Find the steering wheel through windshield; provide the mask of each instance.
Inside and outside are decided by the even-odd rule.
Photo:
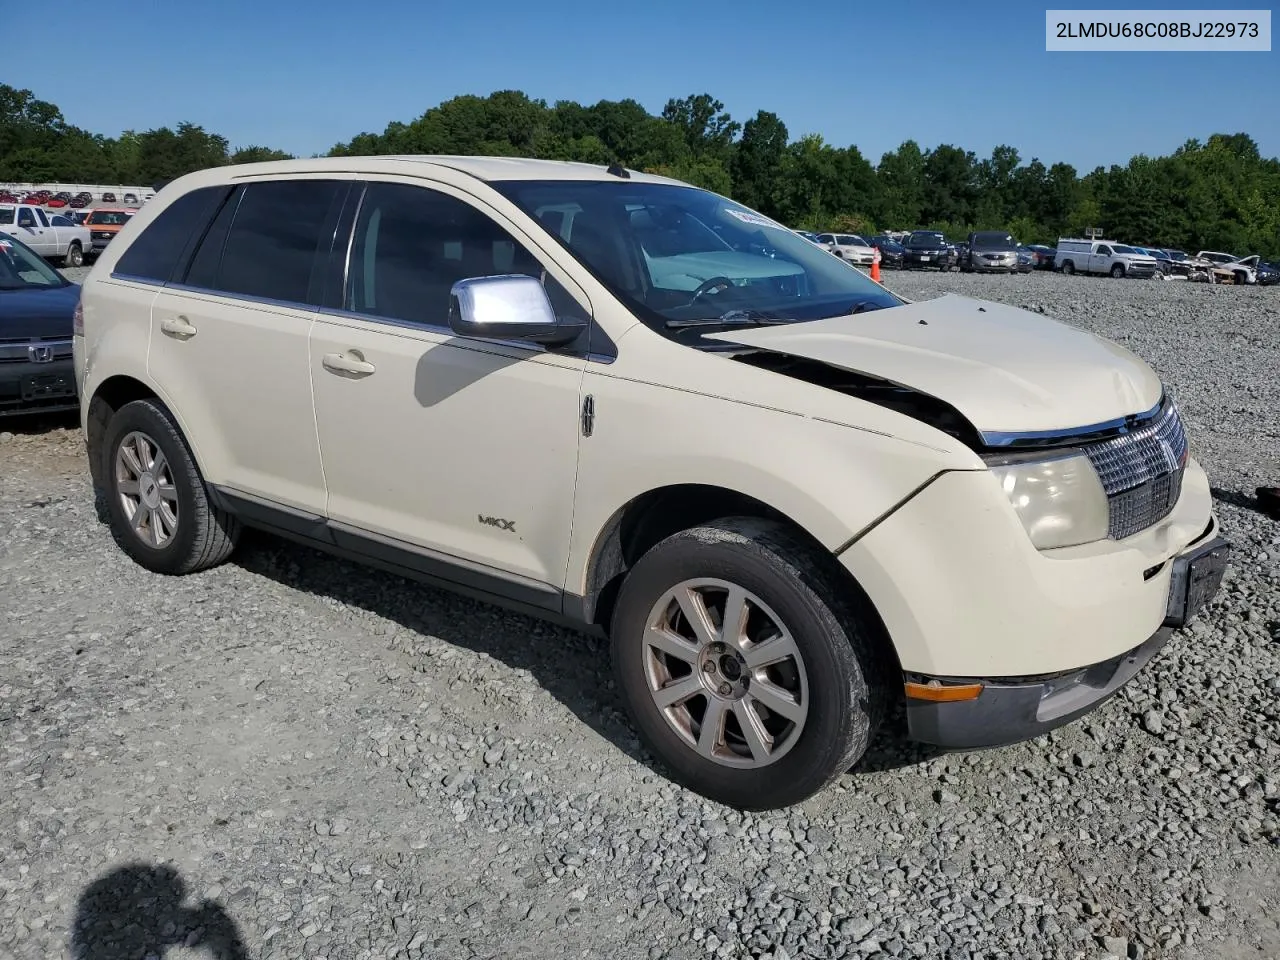
[[[705,294],[729,288],[733,286],[733,282],[728,278],[722,276],[718,276],[709,279],[703,282],[699,285],[686,305],[686,307],[692,306]]]

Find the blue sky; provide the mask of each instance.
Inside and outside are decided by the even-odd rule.
[[[59,105],[70,123],[109,135],[190,121],[229,138],[233,147],[259,143],[307,156],[398,119],[407,122],[452,95],[516,88],[548,101],[634,98],[656,113],[669,98],[708,91],[741,122],[762,108],[779,114],[793,138],[814,131],[836,145],[856,144],[873,163],[908,137],[927,147],[949,142],[986,156],[1000,142],[1017,146],[1023,159],[1066,160],[1084,171],[1141,153],[1158,154],[1217,131],[1252,134],[1265,156],[1280,155],[1280,53],[1049,53],[1044,50],[1044,6],[1021,2],[842,2],[830,0],[645,0],[630,2],[386,0],[365,4],[332,0],[219,0],[209,3],[133,0],[56,6],[5,3],[6,35],[37,40],[47,55],[7,57],[3,80]],[[75,39],[43,33],[70,14],[78,27]],[[1172,8],[1133,0],[1126,8]]]

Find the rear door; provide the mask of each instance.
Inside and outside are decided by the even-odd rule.
[[[241,182],[227,197],[198,244],[179,281],[162,288],[153,304],[148,367],[151,376],[179,417],[208,481],[233,495],[291,509],[308,523],[320,521],[325,509],[325,489],[315,428],[307,343],[318,307],[337,219],[351,182],[349,177],[302,177]]]

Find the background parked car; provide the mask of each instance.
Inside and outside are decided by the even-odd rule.
[[[37,411],[50,411],[78,408],[78,400],[73,361],[73,317],[81,288],[65,279],[33,250],[14,237],[0,234],[0,354],[0,416]]]
[[[905,249],[901,243],[886,235],[880,235],[870,238],[871,243],[881,252],[881,267],[902,269]]]
[[[93,254],[100,253],[110,242],[134,214],[135,210],[125,209],[110,209],[101,207],[90,212],[85,221],[85,225],[90,230]]]
[[[1034,269],[1047,270],[1053,270],[1054,262],[1055,248],[1045,245],[1037,244],[1027,245],[1027,249],[1032,252]]]
[[[1020,273],[1030,273],[1034,269],[1035,261],[1035,256],[1031,250],[1024,245],[1017,246],[1017,257],[1016,270]]]
[[[823,233],[818,236],[818,242],[832,253],[852,264],[869,266],[875,259],[875,249],[870,242],[858,235],[846,234]]]
[[[966,241],[966,248],[962,256],[958,256],[958,265],[962,271],[996,272],[1013,273],[1018,267],[1018,247],[1011,235],[1003,231],[976,231],[970,233]]]
[[[948,243],[944,234],[936,231],[918,230],[911,233],[903,244],[904,250],[903,264],[905,268],[911,268],[948,270],[956,265],[957,254],[954,245]]]
[[[107,203],[113,203],[117,202],[116,195],[112,192],[104,192],[102,195],[102,202]]]

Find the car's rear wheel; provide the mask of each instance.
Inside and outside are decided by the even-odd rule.
[[[159,400],[145,399],[126,404],[110,419],[100,453],[110,524],[119,545],[139,564],[157,573],[184,574],[212,567],[224,561],[233,551],[241,529],[236,519],[213,505],[191,453],[170,412]]]
[[[616,675],[624,700],[646,744],[684,785],[714,800],[745,809],[772,809],[796,803],[814,794],[862,757],[887,704],[885,656],[866,616],[857,609],[850,586],[835,575],[828,559],[778,523],[751,518],[727,518],[672,535],[648,551],[634,566],[621,587],[611,630]]]
[[[1069,275],[1074,274],[1075,270],[1073,262],[1069,260],[1063,262],[1061,269],[1064,274]]]
[[[82,266],[84,261],[84,257],[82,249],[78,242],[72,242],[68,248],[67,254],[64,259],[65,265],[73,268]]]

